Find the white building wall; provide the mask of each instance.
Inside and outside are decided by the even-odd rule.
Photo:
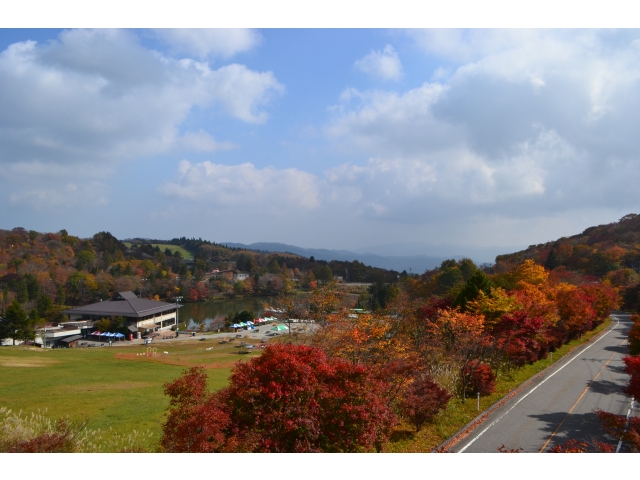
[[[177,320],[176,312],[172,311],[161,315],[159,315],[153,318],[137,322],[136,326],[140,329],[140,328],[147,329],[167,329],[176,324]],[[173,321],[163,327],[162,324],[173,318]]]

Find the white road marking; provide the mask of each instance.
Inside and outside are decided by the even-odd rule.
[[[616,320],[617,324],[603,335],[599,337],[596,341],[589,345],[577,354],[570,360],[557,370],[546,378],[518,400],[512,407],[490,424],[460,450],[457,453],[462,453],[485,433],[511,411],[521,402],[532,393],[572,362],[583,353],[609,334],[619,325],[619,320],[615,317],[611,317]]]
[[[628,420],[634,405],[634,399],[632,398],[630,407],[626,416],[627,422],[628,424]],[[621,440],[620,439],[616,449],[616,453],[619,453],[621,449],[623,441]]]

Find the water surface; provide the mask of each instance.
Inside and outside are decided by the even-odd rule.
[[[248,297],[244,298],[229,299],[222,301],[183,304],[179,311],[179,318],[181,323],[187,321],[188,328],[199,328],[201,325],[208,330],[214,320],[223,320],[231,312],[240,312],[244,310],[254,311],[255,318],[262,316],[264,310],[263,305],[265,302],[270,303],[274,300],[270,297]]]

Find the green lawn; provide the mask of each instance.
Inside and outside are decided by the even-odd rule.
[[[159,441],[160,427],[168,401],[163,392],[163,384],[176,378],[188,365],[206,365],[212,391],[225,386],[233,363],[260,354],[256,352],[240,356],[233,344],[219,345],[214,337],[205,341],[187,341],[175,343],[156,344],[159,354],[155,359],[134,355],[146,351],[145,347],[138,346],[86,349],[38,349],[27,347],[0,347],[0,405],[27,414],[47,409],[47,416],[55,419],[68,416],[72,420],[88,419],[87,428],[105,430],[111,428],[113,432],[124,434],[149,430],[154,435],[147,446],[151,448]]]
[[[155,248],[157,245],[163,253],[168,248],[174,255],[176,251],[179,251],[184,259],[193,259],[193,255],[188,251],[181,247],[169,244],[158,244],[152,243],[151,246]],[[133,245],[129,242],[122,242],[129,248]]]

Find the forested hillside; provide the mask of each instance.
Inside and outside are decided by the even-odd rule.
[[[588,276],[593,281],[601,280],[606,281],[619,288],[624,301],[624,308],[637,311],[640,307],[640,216],[636,214],[628,214],[618,221],[609,224],[590,227],[579,234],[543,244],[531,245],[528,249],[508,255],[501,255],[496,258],[495,271],[508,269],[526,259],[530,259],[559,275],[571,275],[571,272],[578,272]]]
[[[398,273],[366,266],[359,262],[331,262],[317,261],[291,254],[273,254],[230,248],[201,239],[176,238],[170,241],[133,239],[129,247],[108,232],[100,232],[85,240],[71,235],[65,229],[55,233],[42,233],[17,227],[10,231],[0,229],[0,288],[4,308],[16,299],[30,311],[50,321],[60,319],[60,311],[69,306],[81,305],[110,298],[114,292],[130,290],[143,297],[171,301],[180,296],[186,301],[207,300],[222,296],[247,295],[274,295],[300,289],[310,289],[348,272],[349,281],[372,282],[390,282],[398,280]],[[204,274],[213,270],[239,270],[251,274],[245,281],[232,282],[227,278],[210,278]],[[191,254],[194,260],[186,259],[177,249],[159,248],[158,243],[178,246]]]

